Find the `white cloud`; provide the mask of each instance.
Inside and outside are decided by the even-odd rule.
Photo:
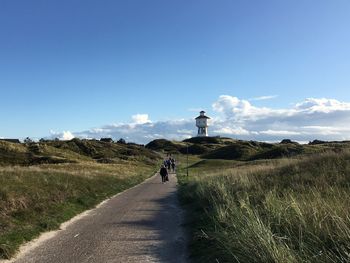
[[[268,100],[273,99],[278,97],[278,95],[269,95],[265,96],[261,96],[248,99],[250,100],[248,101],[255,101]]]
[[[342,140],[350,138],[350,103],[338,101],[334,99],[319,98],[308,98],[296,104],[289,108],[275,109],[264,107],[257,107],[245,100],[240,100],[239,98],[227,95],[221,95],[213,105],[213,110],[222,115],[222,124],[226,129],[240,127],[248,131],[250,135],[255,134],[254,139],[265,140],[275,140],[283,137],[287,137],[301,141],[317,139],[332,140]]]
[[[150,123],[151,121],[149,119],[149,115],[147,114],[136,114],[132,116],[132,119],[133,123],[137,124],[141,124]]]
[[[176,133],[183,134],[189,134],[189,135],[193,133],[193,130],[181,129],[180,129],[176,131],[178,132]]]
[[[336,127],[318,126],[305,126],[301,128],[305,129],[310,134],[330,135],[341,135],[346,136],[346,134],[350,134],[350,127]]]
[[[349,111],[350,109],[350,103],[340,102],[334,99],[329,99],[323,98],[319,99],[313,98],[309,98],[301,102],[296,104],[295,107],[298,110],[304,110],[311,113],[312,112],[321,112],[328,113],[334,111]]]
[[[234,128],[228,127],[222,127],[214,131],[214,133],[218,134],[229,135],[249,135],[250,133],[249,131],[241,127]]]
[[[108,125],[101,127],[97,129],[93,129],[81,132],[74,133],[77,137],[84,138],[92,138],[111,137],[115,139],[123,138],[133,142],[142,143],[146,143],[154,139],[163,138],[178,140],[185,139],[194,136],[196,131],[193,118],[189,120],[181,119],[176,120],[166,121],[158,121],[152,123],[148,122],[136,124],[137,123],[125,123]]]
[[[58,138],[60,140],[70,140],[76,137],[77,136],[74,136],[72,132],[68,131],[58,132],[52,130],[50,131],[51,135],[50,137],[53,138]]]
[[[63,131],[62,137],[59,139],[66,140],[70,140],[74,138],[75,136],[69,131]]]
[[[262,131],[258,133],[262,134],[276,136],[284,136],[299,135],[302,133],[294,131],[278,130],[265,130],[267,131]]]
[[[240,139],[270,141],[278,141],[285,138],[303,142],[316,139],[325,140],[343,140],[350,139],[350,103],[338,101],[334,99],[318,98],[308,98],[289,107],[276,109],[256,106],[247,100],[228,95],[222,95],[211,105],[216,114],[212,114],[209,129],[209,134],[214,136],[219,135]],[[129,141],[140,143],[146,143],[154,139],[161,138],[181,140],[196,135],[197,129],[193,118],[151,122],[149,118],[148,114],[137,114],[132,116],[132,122],[107,125],[80,132],[74,132],[74,136],[70,131],[59,133],[52,133],[52,137],[58,137],[62,139],[69,139],[74,137],[87,138],[92,138],[111,137],[115,139],[123,138]]]
[[[212,107],[214,111],[225,114],[226,119],[234,121],[237,123],[242,122],[249,120],[253,120],[261,118],[265,116],[269,116],[274,113],[276,113],[279,111],[274,110],[264,107],[259,108],[252,105],[249,101],[245,100],[241,100],[236,97],[231,96],[227,95],[221,95],[217,101],[213,103]]]

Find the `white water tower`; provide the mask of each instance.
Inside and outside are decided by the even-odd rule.
[[[209,117],[205,115],[205,111],[201,111],[199,116],[195,118],[196,120],[196,125],[198,128],[198,132],[197,136],[200,137],[207,137],[208,135],[208,119],[210,119]]]

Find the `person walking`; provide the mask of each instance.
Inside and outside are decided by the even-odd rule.
[[[171,160],[171,164],[173,173],[175,173],[175,169],[176,165],[175,160],[173,157]]]
[[[165,166],[163,165],[162,165],[159,173],[160,173],[162,181],[162,183],[165,183],[167,181],[168,173],[168,172]]]
[[[168,160],[167,158],[167,165],[166,166],[169,171],[170,171],[171,167],[171,158],[170,156]]]

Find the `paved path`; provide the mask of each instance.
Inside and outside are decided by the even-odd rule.
[[[176,176],[170,175],[170,182],[164,184],[160,183],[160,176],[155,176],[149,180],[111,199],[91,212],[86,216],[69,225],[66,229],[60,231],[53,237],[27,252],[14,262],[18,263],[27,263],[36,262],[49,263],[86,262],[159,262],[186,262],[186,244],[184,231],[182,227],[183,213],[179,206],[176,194]]]

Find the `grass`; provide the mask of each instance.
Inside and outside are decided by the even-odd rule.
[[[155,160],[159,158],[159,154],[156,153],[145,148],[140,145],[126,144],[111,143],[94,140],[81,140],[76,138],[69,141],[49,141],[37,143],[19,144],[0,141],[0,166],[9,165],[36,165],[41,164],[74,163],[78,163],[86,161],[105,163],[118,163],[122,160],[132,160],[145,162],[151,164]]]
[[[350,262],[350,151],[336,153],[332,152],[294,158],[230,163],[226,161],[213,162],[201,161],[191,165],[189,178],[185,176],[183,166],[179,173],[180,193],[182,203],[188,210],[189,225],[192,231],[191,254],[194,262]]]
[[[270,143],[254,141],[250,141],[236,140],[228,138],[214,137],[194,137],[180,142],[174,141],[170,141],[163,139],[157,139],[146,145],[146,148],[157,151],[163,151],[178,154],[183,154],[200,155],[204,159],[218,159],[248,161],[270,159],[274,159],[319,153],[330,151],[338,152],[345,148],[350,149],[350,141],[336,142],[322,142],[318,141],[307,144],[299,144],[287,139],[283,140],[279,143]]]
[[[138,183],[154,173],[155,165],[161,156],[151,150],[164,150],[171,152],[180,165],[178,171],[182,204],[188,208],[188,223],[192,230],[191,254],[195,262],[346,262],[350,261],[350,172],[350,152],[343,149],[350,146],[349,142],[339,143],[333,142],[300,146],[292,143],[273,144],[239,141],[223,138],[195,139],[184,142],[155,141],[146,148],[139,145],[121,144],[75,139],[65,142],[55,141],[27,144],[16,144],[0,141],[0,258],[11,258],[20,245],[47,230],[57,229],[62,222],[87,209],[91,208],[104,199]],[[189,156],[179,154],[186,151],[188,147]],[[189,167],[189,177],[186,170],[187,162]],[[197,155],[207,151],[207,155]]]
[[[141,182],[155,173],[160,156],[138,145],[123,145],[93,141],[84,141],[75,139],[67,142],[49,142],[29,145],[0,142],[0,259],[7,259],[12,257],[16,252],[21,244],[36,237],[42,232],[57,229],[61,223],[86,210],[92,208],[97,204],[109,197]],[[40,165],[29,165],[34,163],[40,163]]]
[[[139,183],[154,173],[155,168],[139,163],[129,163],[120,164],[103,164],[85,163],[69,165],[65,164],[32,166],[33,167],[0,167],[0,258],[11,258],[21,244],[36,237],[42,232],[58,228],[61,223],[81,212],[94,206],[108,197]]]
[[[151,149],[157,151],[164,151],[175,154],[186,154],[187,152],[192,155],[204,154],[221,147],[232,143],[236,141],[229,138],[205,137],[192,137],[194,138],[187,139],[183,141],[169,141],[165,139],[157,139],[152,141],[146,145],[146,148]]]

